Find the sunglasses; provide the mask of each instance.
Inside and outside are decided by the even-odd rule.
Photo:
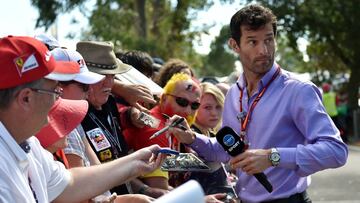
[[[199,102],[191,102],[185,98],[176,96],[171,94],[166,94],[173,97],[174,97],[177,104],[182,107],[187,107],[189,104],[192,110],[197,110],[199,108],[200,104]]]

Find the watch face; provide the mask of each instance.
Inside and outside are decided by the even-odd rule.
[[[278,162],[280,159],[280,155],[277,153],[272,153],[270,159],[274,162]]]

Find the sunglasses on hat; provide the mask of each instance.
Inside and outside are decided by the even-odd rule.
[[[192,110],[197,110],[199,108],[200,104],[199,102],[191,102],[185,98],[176,96],[171,94],[166,94],[173,97],[174,97],[177,104],[182,107],[187,107],[189,104]]]

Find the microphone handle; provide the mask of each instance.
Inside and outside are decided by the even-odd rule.
[[[263,185],[266,190],[270,193],[273,191],[273,188],[271,184],[268,180],[265,174],[263,173],[258,173],[254,174],[255,178]]]

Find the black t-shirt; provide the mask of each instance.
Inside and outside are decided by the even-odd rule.
[[[101,162],[105,162],[113,160],[128,155],[128,148],[120,128],[119,121],[119,113],[117,109],[115,101],[113,97],[109,96],[108,102],[102,105],[102,110],[96,110],[90,103],[89,109],[86,115],[81,124],[85,132],[86,137],[92,148]],[[117,194],[129,194],[125,184],[115,187],[111,192],[117,192]]]
[[[227,177],[225,172],[223,168],[221,166],[219,169],[211,173],[207,172],[191,172],[189,179],[197,180],[202,187],[206,195],[207,194],[222,193],[231,191],[227,183]],[[202,134],[201,130],[194,125],[193,126],[192,124],[191,129],[196,132]],[[215,135],[214,134],[210,132],[210,137],[214,137]]]

